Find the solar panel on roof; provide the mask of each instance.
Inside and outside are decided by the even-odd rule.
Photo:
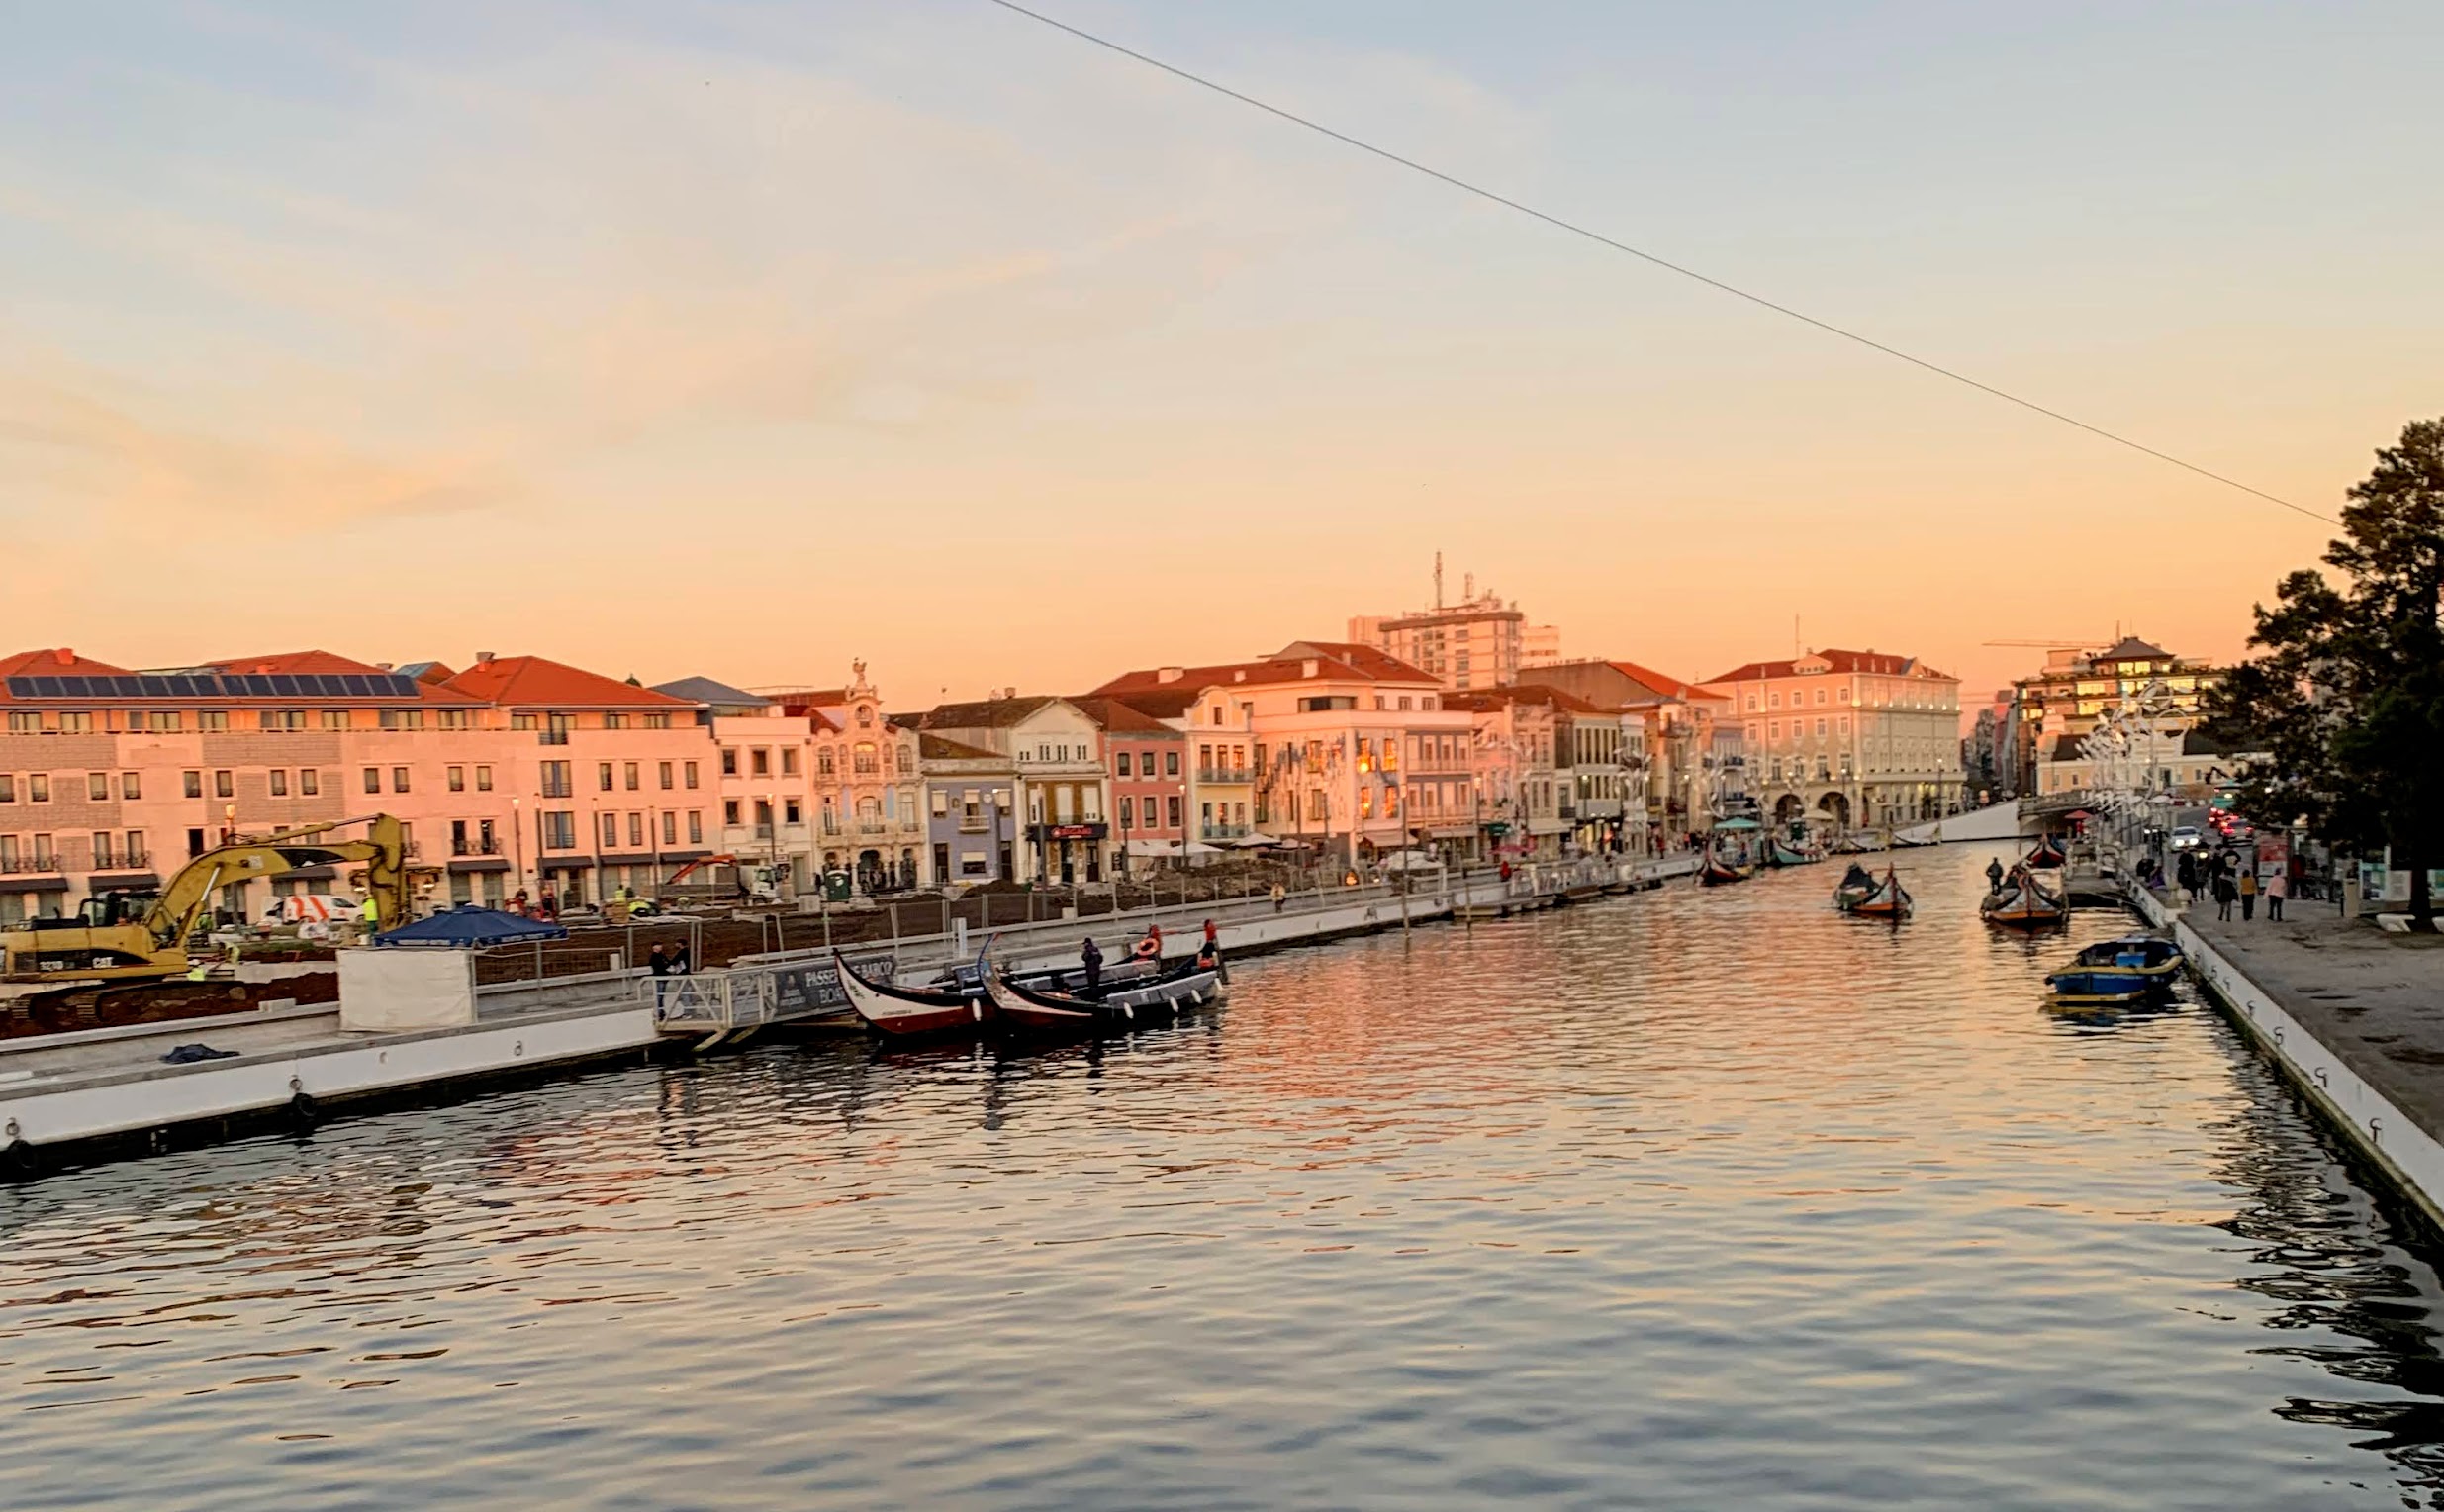
[[[373,697],[375,693],[372,679],[362,674],[346,674],[340,679],[347,695],[357,697]]]

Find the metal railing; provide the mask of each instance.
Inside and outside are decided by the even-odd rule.
[[[1242,823],[1205,822],[1200,827],[1201,837],[1206,840],[1243,838],[1251,832],[1252,826]]]
[[[562,729],[543,729],[538,732],[538,743],[545,745],[566,745],[570,743],[570,731]]]
[[[1201,767],[1197,768],[1197,780],[1201,783],[1220,783],[1247,784],[1253,781],[1253,769],[1229,767]]]
[[[451,843],[451,853],[455,856],[495,856],[501,854],[501,845],[497,839],[460,839],[454,838]]]

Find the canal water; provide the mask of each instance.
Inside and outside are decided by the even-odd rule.
[[[62,1176],[0,1193],[0,1481],[7,1507],[296,1508],[512,1504],[609,1508],[1006,1507],[2296,1508],[2444,1506],[2436,1275],[2281,1086],[2191,998],[2148,1012],[2064,1019],[2039,1006],[2042,971],[2121,920],[2083,913],[2069,941],[1994,938],[1974,920],[1985,850],[1901,853],[1922,913],[1898,930],[1833,914],[1831,865],[1706,893],[1687,886],[1519,921],[1396,934],[1243,962],[1221,1012],[1124,1042],[1014,1055],[791,1044],[690,1066],[621,1070],[438,1108]]]

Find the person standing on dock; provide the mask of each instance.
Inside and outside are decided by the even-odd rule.
[[[1081,955],[1084,989],[1089,994],[1098,991],[1104,956],[1090,935],[1083,940]]]
[[[2232,906],[2237,891],[2230,877],[2218,870],[2211,883],[2212,893],[2218,907],[2217,917],[2219,921],[2230,921],[2232,914]]]
[[[1999,858],[1990,859],[1986,872],[1989,883],[1989,895],[2000,894],[2005,874],[2005,870]]]
[[[666,980],[671,970],[671,961],[665,947],[659,942],[651,947],[647,964],[651,976],[656,979],[654,986],[656,1012],[658,1018],[663,1008],[667,988]]]
[[[2238,883],[2238,893],[2244,922],[2253,918],[2255,901],[2258,891],[2258,879],[2253,865],[2241,868]]]
[[[2277,870],[2266,879],[2264,887],[2269,922],[2279,922],[2283,920],[2283,905],[2289,890],[2288,879],[2284,870]]]
[[[1275,880],[1270,889],[1270,898],[1273,912],[1277,914],[1283,911],[1287,896],[1285,886],[1280,882]]]

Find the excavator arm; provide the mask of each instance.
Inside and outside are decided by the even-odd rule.
[[[242,838],[196,857],[170,879],[144,919],[144,926],[159,951],[182,947],[219,888],[258,878],[275,878],[304,868],[363,863],[368,893],[383,924],[393,926],[409,917],[410,888],[402,824],[392,815],[379,814],[367,821],[349,820],[280,832],[262,838]],[[315,838],[361,821],[370,823],[366,838],[324,840]]]

